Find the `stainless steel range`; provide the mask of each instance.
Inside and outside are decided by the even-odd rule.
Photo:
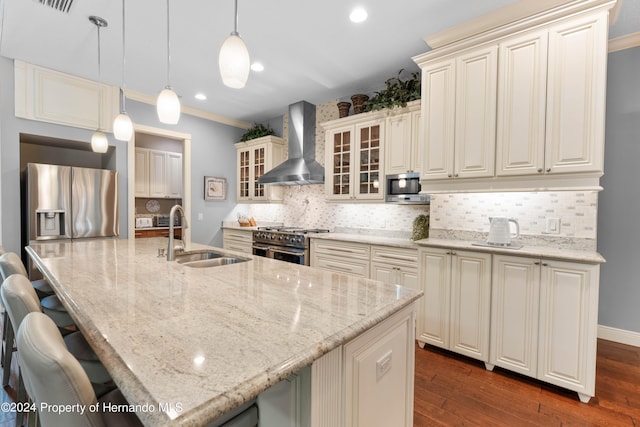
[[[282,227],[260,227],[253,232],[253,254],[259,256],[270,258],[303,265],[309,265],[309,236],[318,233],[326,233],[330,230],[322,229],[308,229],[293,227]]]

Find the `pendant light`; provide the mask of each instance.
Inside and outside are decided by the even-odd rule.
[[[176,93],[172,89],[170,85],[170,46],[169,5],[169,0],[167,0],[167,86],[162,90],[157,99],[157,112],[160,122],[167,124],[177,124],[180,117],[180,102]]]
[[[129,141],[133,134],[133,124],[129,116],[127,115],[125,107],[125,96],[124,92],[125,84],[125,0],[122,0],[122,76],[120,92],[120,114],[115,119],[113,125],[113,132],[116,139],[123,141]]]
[[[98,85],[98,127],[92,136],[91,143],[92,150],[97,153],[106,153],[108,148],[108,141],[106,135],[101,131],[102,107],[102,94],[101,71],[100,29],[108,25],[107,21],[97,16],[90,16],[89,19],[97,28],[98,58],[98,78],[99,76]]]
[[[238,19],[238,1],[235,0],[235,19],[234,30],[224,42],[219,53],[219,67],[221,76],[224,84],[229,87],[234,88],[243,88],[248,78],[250,67],[250,60],[248,50],[244,42],[237,31]]]

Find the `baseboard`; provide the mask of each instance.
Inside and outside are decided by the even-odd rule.
[[[640,333],[636,332],[619,329],[601,325],[598,325],[598,338],[616,342],[637,347],[640,347]]]

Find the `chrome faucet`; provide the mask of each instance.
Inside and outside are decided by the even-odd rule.
[[[171,261],[175,260],[175,252],[180,251],[186,251],[186,244],[184,239],[185,235],[184,232],[188,227],[188,223],[182,206],[176,204],[171,208],[169,216],[169,237],[167,253],[167,261]],[[176,211],[180,211],[182,218],[182,235],[181,244],[176,245],[174,240],[174,224]]]

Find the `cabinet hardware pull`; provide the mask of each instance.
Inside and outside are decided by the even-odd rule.
[[[457,172],[455,175],[454,173],[454,177],[457,178],[459,176]]]
[[[551,168],[547,168],[546,172],[550,172],[551,170]]]
[[[548,266],[548,263],[542,263],[542,266]]]
[[[383,258],[396,260],[409,261],[414,261],[414,258],[408,257],[409,256],[404,256],[392,254],[379,254],[378,257]]]
[[[542,167],[541,169],[540,167],[537,171],[538,173],[542,173],[543,171]]]
[[[451,251],[452,256],[453,255],[456,255],[456,251]]]
[[[450,178],[452,177],[452,174],[449,174],[447,175],[449,179]]]
[[[333,264],[327,263],[326,265],[334,269],[346,272],[353,273],[353,270]]]
[[[540,265],[541,263],[537,261],[533,263],[536,265]]]

